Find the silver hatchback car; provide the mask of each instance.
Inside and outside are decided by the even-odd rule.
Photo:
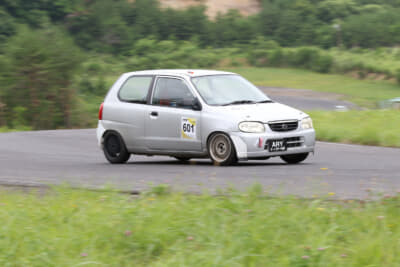
[[[242,160],[263,159],[279,156],[287,163],[294,164],[304,161],[310,152],[314,152],[315,136],[311,118],[301,111],[273,101],[251,83],[239,75],[228,72],[200,70],[153,70],[125,73],[112,86],[100,108],[97,132],[98,143],[110,163],[125,163],[131,154],[154,155],[168,155],[184,161],[194,158],[211,158],[216,165],[228,165]]]

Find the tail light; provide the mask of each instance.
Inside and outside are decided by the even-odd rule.
[[[102,120],[103,114],[103,108],[104,104],[103,102],[100,106],[99,111],[99,116],[98,114],[99,120]]]

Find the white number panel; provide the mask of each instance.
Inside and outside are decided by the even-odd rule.
[[[196,119],[192,118],[190,118],[182,117],[181,124],[181,137],[185,139],[196,139]]]

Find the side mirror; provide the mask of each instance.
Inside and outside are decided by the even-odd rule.
[[[192,109],[197,111],[201,111],[202,110],[202,106],[199,100],[197,99],[199,98],[195,98],[194,100],[193,98],[192,105]]]

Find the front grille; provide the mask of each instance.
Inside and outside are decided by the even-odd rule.
[[[285,138],[286,142],[286,144],[287,148],[298,147],[302,146],[302,145],[304,142],[302,138],[300,137],[292,137],[290,138]]]
[[[286,132],[296,130],[298,127],[298,121],[296,120],[292,120],[294,121],[281,121],[268,123],[268,124],[272,131],[279,132]]]

